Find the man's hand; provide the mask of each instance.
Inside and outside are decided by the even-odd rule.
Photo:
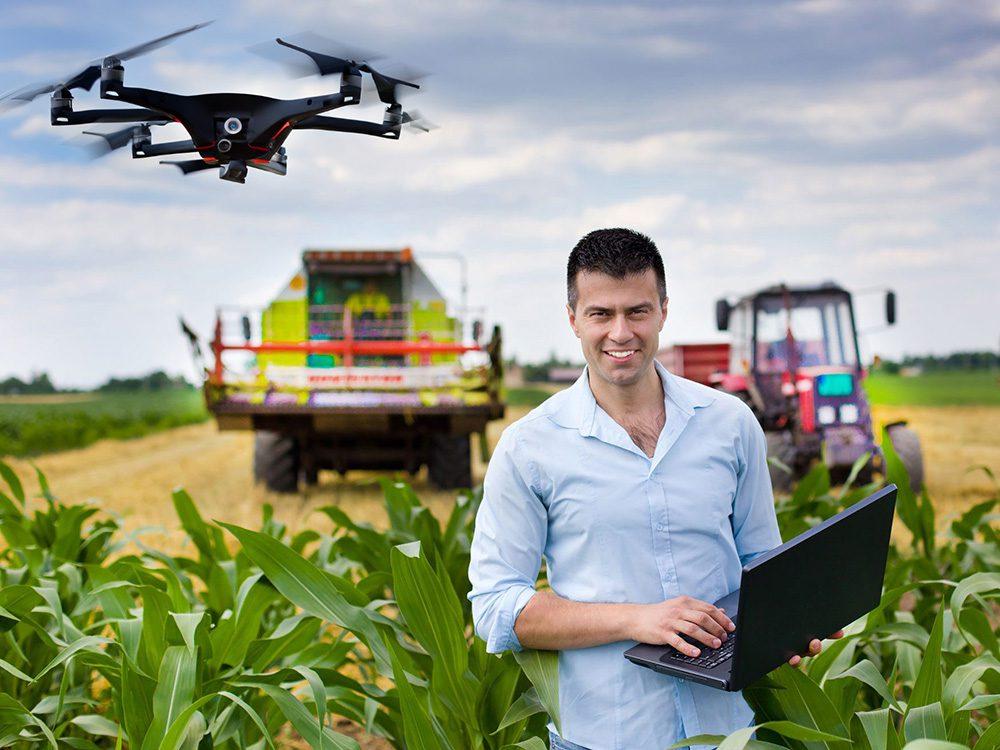
[[[810,643],[806,652],[791,657],[788,663],[793,667],[798,665],[804,656],[816,656],[822,651],[822,642],[818,639],[813,639]],[[830,639],[838,639],[844,636],[844,630],[839,630],[830,636]]]
[[[730,632],[735,631],[735,626],[723,610],[705,602],[685,596],[654,604],[636,605],[636,615],[631,625],[631,638],[642,643],[658,645],[670,645],[688,656],[699,656],[700,650],[683,639],[682,634],[711,648],[719,648]]]

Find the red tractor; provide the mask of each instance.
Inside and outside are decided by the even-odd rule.
[[[691,344],[674,346],[660,352],[660,360],[674,372],[739,396],[752,408],[767,435],[768,455],[782,465],[770,467],[775,489],[785,490],[817,460],[825,461],[835,481],[845,481],[855,461],[866,452],[873,456],[856,479],[863,483],[871,480],[873,471],[881,470],[882,455],[875,441],[869,404],[861,384],[866,374],[860,362],[852,294],[830,281],[814,287],[773,286],[741,298],[734,305],[724,298],[716,302],[717,329],[730,332],[729,344]],[[902,421],[886,426],[894,447],[908,470],[912,486],[918,491],[924,479],[919,437]],[[887,324],[895,324],[895,294],[889,290],[884,298]]]

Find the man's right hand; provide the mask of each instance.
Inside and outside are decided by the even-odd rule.
[[[671,645],[688,656],[697,656],[701,651],[682,638],[682,634],[711,648],[718,648],[735,626],[723,610],[705,602],[686,596],[682,596],[654,604],[636,605],[636,616],[631,627],[631,638],[642,643],[658,645]]]

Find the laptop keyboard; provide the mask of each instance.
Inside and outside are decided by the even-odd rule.
[[[695,657],[684,654],[674,649],[665,657],[667,659],[705,668],[712,668],[731,658],[735,645],[736,639],[734,634],[730,634],[718,649],[712,649],[700,644],[696,644],[700,651],[699,656]]]

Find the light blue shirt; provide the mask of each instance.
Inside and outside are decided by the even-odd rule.
[[[492,654],[521,648],[512,626],[532,595],[543,555],[550,587],[557,595],[578,602],[652,603],[686,595],[712,603],[740,586],[742,564],[780,544],[762,430],[749,408],[735,397],[673,375],[656,362],[663,389],[666,420],[650,459],[595,401],[586,371],[573,386],[555,395],[504,431],[488,468],[472,546],[470,581],[475,630]],[[704,733],[726,734],[751,724],[754,715],[740,693],[730,693],[667,676],[628,662],[622,653],[636,642],[626,641],[559,653],[559,693],[562,737],[592,750],[661,750],[681,738]]]

